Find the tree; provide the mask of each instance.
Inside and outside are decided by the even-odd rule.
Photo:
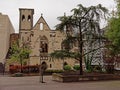
[[[116,55],[117,53],[120,53],[119,50],[120,50],[120,47],[119,47],[120,46],[120,27],[119,26],[120,26],[120,18],[115,18],[115,17],[113,17],[108,22],[107,28],[106,28],[107,29],[105,34],[109,41],[111,41],[111,44],[114,46],[117,47],[115,48],[117,50]],[[114,53],[115,53],[115,50]],[[114,49],[114,48],[113,48]],[[117,48],[117,49],[116,48]]]
[[[26,62],[24,60],[29,58],[29,55],[31,51],[29,49],[27,45],[24,45],[20,47],[19,44],[18,40],[17,42],[14,43],[11,48],[9,54],[10,52],[10,59],[13,61],[19,62],[21,66],[21,74],[23,72],[22,68],[23,64],[23,62]]]
[[[71,10],[74,13],[70,16],[66,16],[66,15],[59,17],[58,18],[59,22],[60,20],[60,24],[56,25],[56,29],[63,31],[61,32],[66,32],[66,36],[67,38],[66,38],[67,40],[70,35],[71,36],[73,37],[73,33],[76,33],[76,35],[74,39],[75,40],[77,40],[78,44],[78,48],[79,48],[78,52],[73,54],[72,57],[73,57],[79,61],[80,67],[80,73],[82,76],[83,72],[82,66],[83,56],[83,32],[91,31],[91,32],[97,29],[101,29],[99,27],[99,22],[101,18],[102,17],[106,18],[105,17],[108,11],[106,8],[101,6],[101,4],[100,4],[96,6],[85,7],[80,4],[79,3],[78,8],[75,8]],[[69,40],[71,41],[73,39]],[[72,42],[68,43],[70,44]],[[78,55],[77,56],[77,57],[74,56]],[[69,54],[68,56],[70,56]]]
[[[117,5],[117,11],[113,11],[111,14],[111,16],[108,21],[108,24],[106,28],[105,36],[108,40],[110,43],[108,47],[107,45],[107,48],[109,52],[107,54],[109,57],[108,62],[109,60],[108,64],[110,62],[111,64],[111,61],[113,65],[115,62],[119,62],[119,58],[117,61],[117,57],[118,59],[120,55],[120,0],[115,0],[115,1]]]
[[[108,20],[108,24],[106,28],[106,31],[105,35],[107,39],[111,42],[111,46],[108,47],[112,54],[113,56],[113,54],[116,55],[120,54],[120,46],[119,48],[120,44],[120,0],[115,0],[117,4],[117,11],[113,13],[112,14],[110,19]],[[115,14],[117,15],[114,15]]]

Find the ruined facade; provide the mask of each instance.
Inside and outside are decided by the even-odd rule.
[[[12,47],[13,44],[16,43],[16,42],[19,38],[19,34],[18,33],[14,33],[10,35],[10,42],[9,47]]]
[[[65,39],[65,35],[59,31],[57,30],[51,30],[49,26],[45,20],[44,19],[42,15],[40,17],[36,24],[33,27],[33,21],[34,9],[24,9],[20,8],[19,10],[20,12],[19,23],[20,21],[19,26],[19,30],[21,45],[23,44],[27,44],[31,50],[32,51],[29,57],[30,57],[27,63],[30,65],[39,65],[43,63],[46,63],[48,67],[48,69],[63,69],[64,62],[65,63],[66,63],[72,66],[75,64],[75,60],[70,59],[62,60],[58,59],[56,60],[51,59],[49,55],[50,53],[55,51],[56,50],[61,50],[61,44],[64,39]]]

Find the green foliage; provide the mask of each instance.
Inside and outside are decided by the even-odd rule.
[[[15,62],[24,63],[24,60],[29,58],[29,56],[30,52],[31,52],[27,46],[25,47],[20,47],[18,42],[17,42],[13,44],[10,50],[10,58],[12,62]]]
[[[120,16],[120,0],[113,0],[116,2],[117,6],[117,12],[114,14],[117,14],[117,16]]]
[[[69,52],[64,50],[57,50],[55,51],[49,55],[53,58],[64,59],[65,57],[69,57]]]
[[[64,68],[64,70],[68,71],[72,69],[71,66],[67,65],[66,65],[62,68]]]
[[[22,77],[23,75],[23,73],[16,73],[12,76],[17,77]]]
[[[109,20],[107,28],[106,35],[108,38],[109,39],[111,40],[113,45],[120,45],[119,41],[120,43],[120,37],[119,39],[120,35],[120,18],[117,18],[113,17]]]
[[[108,21],[108,26],[107,24],[105,35],[107,39],[108,37],[108,39],[111,43],[111,45],[106,47],[112,52],[109,54],[114,55],[118,55],[120,52],[120,46],[119,48],[120,44],[120,1],[119,0],[115,0],[117,3],[117,13],[116,11],[117,15],[115,16],[113,15]]]
[[[64,71],[62,70],[46,70],[45,73],[62,73]]]
[[[102,68],[98,65],[97,65],[93,67],[93,71],[96,72],[102,72]]]
[[[80,65],[74,65],[73,68],[75,70],[80,70]]]
[[[91,70],[85,70],[85,72],[90,73],[93,71]]]
[[[90,53],[86,55],[87,56],[84,56],[85,67],[87,71],[92,71],[92,64],[93,54],[91,55],[89,55]]]
[[[78,60],[79,60],[79,55],[81,55],[77,52],[70,52],[67,50],[57,50],[55,51],[49,55],[53,58],[63,59],[68,58],[74,58]]]
[[[62,42],[62,47],[64,47],[64,49],[68,51],[73,48],[74,44],[74,42],[76,42],[77,37],[74,37],[70,35],[69,34],[66,38],[66,40],[65,38]]]
[[[65,58],[63,57],[70,57],[74,58],[80,62],[80,73],[81,75],[83,70],[82,68],[83,54],[82,56],[83,52],[83,32],[86,33],[84,32],[91,31],[89,32],[100,30],[99,23],[101,18],[104,19],[102,18],[106,19],[106,15],[108,14],[108,10],[100,4],[96,6],[84,7],[84,6],[80,4],[75,8],[70,11],[74,13],[73,14],[69,16],[63,15],[65,16],[58,17],[58,19],[60,22],[60,23],[56,25],[56,29],[66,33],[66,38],[63,42],[66,47],[63,48],[67,50],[63,52],[61,51],[55,51],[55,53],[52,53],[52,56],[57,57],[63,59]],[[74,33],[75,35],[75,39],[73,39],[77,41],[74,41],[78,43],[78,52],[74,52],[76,53],[70,51],[71,48],[72,50],[72,46],[74,42],[72,42],[73,37],[72,39],[69,39],[71,35],[72,38],[73,36],[74,35],[70,33]]]

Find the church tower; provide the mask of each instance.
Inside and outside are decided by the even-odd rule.
[[[20,39],[22,42],[26,42],[30,41],[30,32],[33,27],[33,21],[34,9],[32,9],[20,8],[19,10],[20,14],[19,19],[19,27]]]
[[[19,24],[20,22],[19,27],[20,31],[28,31],[32,29],[33,25],[33,19],[34,9],[22,9],[21,8],[19,9],[20,13],[19,22],[20,20]]]

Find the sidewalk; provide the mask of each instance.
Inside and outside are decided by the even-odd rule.
[[[39,76],[23,77],[12,77],[4,76],[0,76],[0,90],[119,90],[120,88],[120,80],[118,81],[107,81],[91,82],[82,82],[66,83],[61,83],[52,81],[52,77],[50,76],[44,76],[44,81],[47,83],[39,83]]]

